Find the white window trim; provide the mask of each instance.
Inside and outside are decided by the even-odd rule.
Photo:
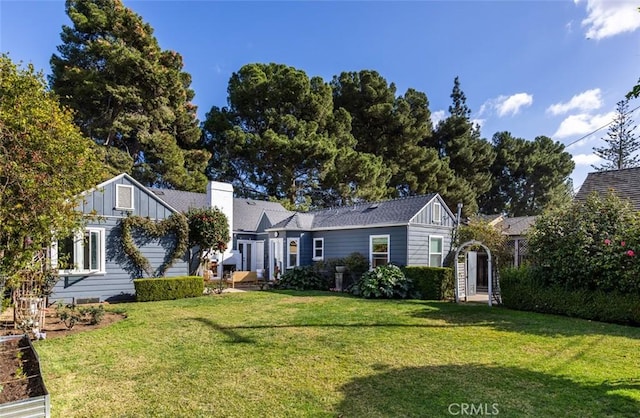
[[[324,260],[324,238],[314,238],[313,241],[313,256],[312,260],[315,261],[320,261]],[[320,242],[321,244],[319,248],[321,252],[321,256],[316,256],[316,249],[318,249],[318,247],[316,247],[316,242]]]
[[[116,184],[116,185],[115,208],[119,210],[124,210],[131,211],[135,209],[134,198],[134,188],[132,185]],[[129,189],[131,202],[131,206],[129,207],[125,207],[120,204],[119,197],[120,191],[118,190],[122,188],[126,188]]]
[[[442,267],[443,259],[444,261],[444,237],[440,235],[430,235],[429,238],[429,257],[428,261],[430,267]],[[441,243],[441,252],[437,253],[432,252],[432,248],[431,241],[434,238],[440,239]],[[432,255],[436,255],[439,254],[440,256],[440,265],[438,266],[432,266],[431,261],[431,257]]]
[[[370,269],[373,269],[373,240],[376,238],[386,238],[387,240],[387,264],[391,263],[390,262],[391,248],[390,234],[385,234],[387,235],[370,235],[369,250],[369,263]]]
[[[76,276],[80,275],[84,276],[93,275],[102,275],[106,274],[106,234],[104,228],[88,227],[74,234],[74,252],[77,254],[84,254],[83,241],[85,232],[97,232],[99,235],[99,252],[98,256],[100,268],[96,270],[86,270],[82,268],[66,269],[58,270],[58,274],[61,276]],[[56,240],[52,245],[51,250],[51,261],[53,269],[58,267],[58,244]]]
[[[300,245],[300,240],[299,236],[294,238],[287,238],[286,255],[286,259],[287,269],[290,269],[296,267],[300,265],[300,254],[301,250]],[[289,248],[290,250],[290,243],[294,241],[297,243],[297,251],[296,264],[291,266],[290,261],[291,261]]]
[[[438,202],[434,202],[432,210],[432,222],[434,223],[441,224],[442,222],[442,205]],[[438,212],[439,216],[436,216],[436,208],[438,208]]]

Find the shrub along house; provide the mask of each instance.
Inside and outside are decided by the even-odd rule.
[[[178,235],[171,227],[176,225],[174,213],[186,212],[191,208],[217,207],[229,218],[231,239],[224,254],[215,254],[213,261],[219,276],[233,270],[264,271],[265,277],[273,276],[274,272],[311,264],[316,261],[347,256],[355,251],[363,254],[369,261],[371,267],[389,263],[410,266],[440,266],[451,249],[451,239],[455,218],[438,193],[379,202],[361,204],[306,213],[288,211],[279,203],[233,197],[233,187],[228,183],[210,182],[205,193],[146,188],[127,174],[121,174],[86,192],[79,210],[88,215],[94,213],[98,216],[91,218],[83,231],[72,238],[60,241],[52,250],[52,261],[59,267],[60,280],[56,285],[51,299],[79,302],[113,300],[134,295],[133,279],[146,275],[178,276],[189,274],[190,253],[175,254]],[[124,251],[123,228],[126,218],[141,217],[166,226],[150,235],[142,225],[131,231],[139,256],[133,257]],[[147,260],[151,269],[142,269],[138,257]]]

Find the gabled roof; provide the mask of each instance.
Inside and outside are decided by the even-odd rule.
[[[274,225],[271,230],[281,229],[308,230],[339,229],[359,228],[373,226],[391,226],[408,225],[415,216],[430,202],[436,198],[437,194],[433,193],[428,195],[415,196],[392,200],[376,202],[370,202],[351,206],[325,209],[307,213],[296,213],[279,223]]]
[[[234,198],[233,206],[234,210],[234,225],[233,229],[237,231],[257,231],[261,218],[266,216],[270,224],[274,224],[290,216],[293,212],[286,210],[281,204],[276,202],[264,201],[240,198]]]
[[[108,184],[115,183],[122,179],[126,180],[146,194],[151,198],[155,200],[173,212],[180,212],[180,210],[165,200],[160,198],[151,190],[142,184],[127,173],[122,173],[101,183],[93,188],[86,191],[81,194],[85,195],[105,188]]]
[[[240,231],[255,232],[264,213],[272,224],[278,222],[294,213],[286,210],[280,203],[240,198],[234,198],[233,207],[234,224],[231,228],[235,231]],[[182,213],[186,212],[191,208],[205,208],[210,206],[206,194],[168,189],[150,189],[155,195]]]
[[[588,173],[587,177],[575,197],[576,200],[583,201],[593,192],[603,195],[607,194],[609,190],[613,189],[620,198],[630,200],[636,210],[640,210],[640,167],[618,170],[604,171]]]

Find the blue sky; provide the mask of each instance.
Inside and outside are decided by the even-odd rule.
[[[601,146],[607,128],[578,140],[611,120],[616,102],[622,99],[640,77],[640,1],[593,0],[523,1],[409,1],[403,2],[357,1],[352,2],[312,1],[162,1],[124,0],[125,4],[152,26],[161,48],[174,50],[183,55],[186,69],[192,76],[200,120],[212,106],[226,106],[228,80],[233,72],[251,62],[275,62],[289,65],[305,71],[310,76],[322,76],[326,81],[343,71],[376,70],[390,82],[395,82],[400,95],[410,87],[427,93],[434,121],[447,113],[454,76],[459,76],[474,118],[481,124],[483,137],[489,139],[498,131],[509,131],[515,136],[532,140],[539,135],[546,135],[569,146],[577,166],[572,176],[576,189],[597,161],[592,152],[593,146]],[[0,0],[0,51],[8,53],[13,60],[29,63],[48,74],[50,58],[60,43],[61,26],[70,22],[64,11],[64,1]],[[630,109],[640,106],[640,99],[630,102]],[[640,124],[640,109],[631,115]]]

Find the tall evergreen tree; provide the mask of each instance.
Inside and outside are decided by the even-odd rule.
[[[466,104],[466,97],[460,86],[459,78],[455,77],[451,96],[452,104],[449,108],[450,115],[444,120],[439,122],[432,135],[421,143],[426,147],[436,149],[442,159],[447,157],[449,161],[449,166],[455,174],[456,186],[452,190],[461,190],[456,197],[442,193],[448,204],[456,204],[451,199],[461,199],[464,204],[464,214],[469,215],[475,214],[478,209],[477,198],[488,191],[491,187],[491,174],[489,170],[495,158],[495,152],[489,142],[480,137],[480,128],[470,120],[471,111]]]
[[[63,26],[61,36],[62,43],[51,59],[52,73],[49,80],[52,88],[59,96],[62,103],[75,110],[75,120],[85,134],[95,141],[103,159],[113,172],[127,171],[144,184],[188,190],[203,190],[206,183],[205,168],[209,155],[199,148],[200,131],[196,117],[196,108],[191,102],[195,93],[190,89],[191,77],[183,69],[182,58],[177,52],[162,50],[153,34],[153,29],[119,0],[66,0],[66,11],[74,26]]]
[[[636,153],[640,148],[640,139],[635,135],[634,131],[637,126],[633,125],[633,121],[628,110],[628,98],[617,103],[616,110],[616,114],[613,121],[608,130],[608,138],[603,138],[606,144],[604,147],[594,147],[594,153],[599,157],[607,161],[599,166],[593,166],[597,171],[612,170],[617,170],[636,167],[640,165],[640,159]]]
[[[344,203],[361,198],[380,198],[385,189],[386,172],[381,165],[381,161],[372,154],[354,152],[355,141],[350,133],[351,119],[346,111],[334,111],[330,86],[317,77],[309,79],[303,71],[280,64],[248,64],[231,76],[228,89],[228,107],[211,109],[203,126],[207,147],[214,153],[209,165],[209,173],[212,178],[233,183],[242,195],[261,194],[288,200],[290,204],[321,206]]]
[[[427,96],[421,92],[411,89],[401,96],[396,96],[396,88],[393,82],[389,84],[378,72],[367,70],[357,72],[344,72],[334,77],[331,83],[335,108],[344,108],[352,116],[352,133],[356,140],[355,151],[380,157],[383,164],[390,172],[386,197],[395,197],[426,193],[447,187],[453,176],[446,163],[440,160],[435,150],[425,148],[420,145],[424,138],[430,136],[432,128]]]
[[[551,205],[557,207],[569,202],[571,198],[571,184],[568,177],[574,169],[574,163],[570,154],[564,150],[564,145],[558,142],[553,142],[550,138],[543,136],[536,137],[534,141],[530,141],[520,138],[515,138],[508,132],[498,132],[493,137],[493,143],[497,156],[491,167],[491,171],[494,181],[491,189],[479,198],[481,212],[486,214],[499,213],[514,216],[537,215]]]

